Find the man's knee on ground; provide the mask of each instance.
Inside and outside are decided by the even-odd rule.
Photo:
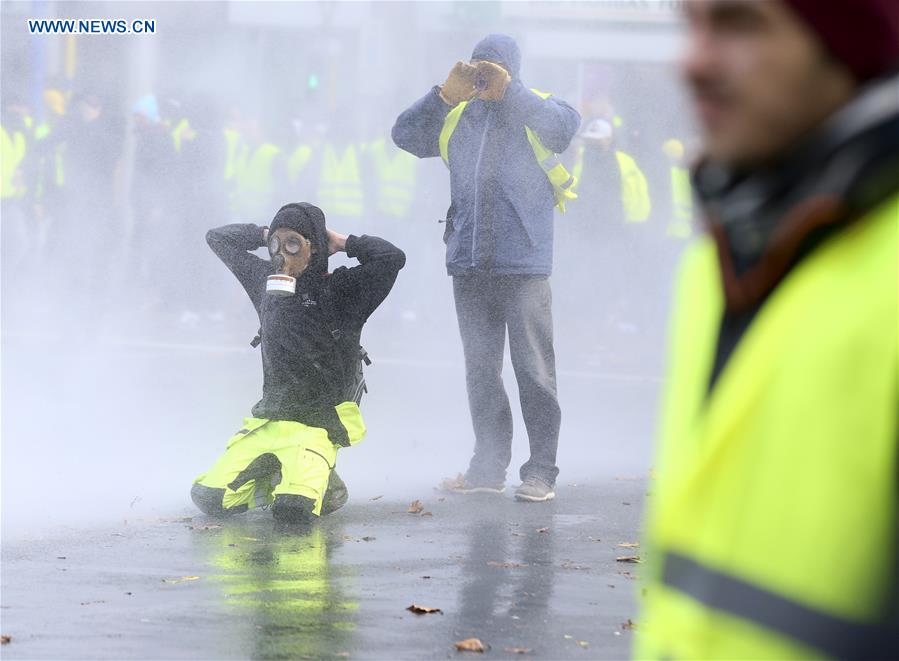
[[[244,512],[248,509],[247,505],[243,505],[236,507],[227,509],[223,507],[224,488],[215,488],[196,483],[192,485],[191,493],[191,497],[196,506],[205,514],[213,516],[224,516],[240,512]]]
[[[276,494],[272,509],[273,516],[277,521],[285,523],[310,523],[318,518],[314,512],[316,501],[303,495],[283,494]]]

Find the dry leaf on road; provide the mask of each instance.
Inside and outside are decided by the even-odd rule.
[[[635,563],[640,563],[642,562],[639,556],[634,555],[630,556],[620,556],[616,557],[616,562]]]
[[[637,548],[639,547],[639,543],[635,542],[621,542],[623,543],[618,543],[617,546],[623,548]]]
[[[424,614],[443,613],[440,608],[434,608],[420,605],[413,603],[405,609],[409,611],[419,615]]]
[[[163,579],[163,583],[175,584],[183,582],[199,580],[201,578],[198,576],[182,576],[184,577],[169,579]]]
[[[637,628],[637,625],[629,618],[626,622],[621,625],[621,629],[629,630]]]
[[[548,527],[544,527],[536,530],[537,533],[546,533],[550,530],[549,529]]]
[[[0,637],[0,643],[5,644],[6,644],[10,643],[12,639],[11,636],[7,635],[3,635],[1,636]]]
[[[457,650],[482,653],[486,651],[486,647],[478,638],[469,638],[455,643]]]
[[[407,512],[413,514],[418,514],[423,511],[424,507],[420,500],[414,500],[410,505]]]
[[[528,654],[532,651],[530,648],[518,647],[505,647],[504,651],[515,654]]]
[[[384,497],[382,496],[384,495],[379,495],[371,498],[369,499],[372,501],[376,501]]]

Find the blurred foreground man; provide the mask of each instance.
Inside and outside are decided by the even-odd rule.
[[[301,524],[340,508],[347,501],[347,489],[334,471],[338,449],[361,442],[365,429],[358,405],[362,392],[360,334],[365,321],[387,296],[406,260],[403,252],[383,239],[367,236],[346,236],[326,228],[324,212],[309,203],[295,203],[282,206],[267,229],[253,224],[234,224],[208,231],[207,240],[212,249],[241,282],[259,315],[261,348],[264,376],[263,395],[215,465],[196,480],[190,493],[196,505],[207,514],[222,515],[245,511],[250,507],[271,505],[275,520]],[[358,259],[361,265],[328,273],[328,256],[339,251]],[[271,262],[249,252],[267,245]]]
[[[657,485],[647,534],[652,571],[637,656],[672,659],[833,657],[847,659],[899,658],[899,622],[897,580],[899,396],[899,77],[899,13],[893,0],[817,1],[812,0],[728,1],[687,3],[690,44],[684,67],[704,129],[705,153],[694,180],[711,232],[685,257],[678,295]]]
[[[519,78],[521,54],[513,38],[503,35],[489,35],[475,46],[470,63],[456,62],[443,86],[437,86],[398,117],[392,133],[397,146],[421,158],[442,156],[450,171],[451,203],[445,235],[447,271],[453,278],[454,297],[465,357],[467,386],[476,443],[468,471],[452,488],[459,492],[503,492],[507,468],[511,460],[512,413],[501,375],[506,332],[508,328],[511,357],[520,391],[521,405],[530,443],[531,459],[520,468],[521,485],[516,492],[517,499],[532,501],[552,500],[557,473],[556,458],[561,415],[557,397],[549,276],[551,272],[553,248],[553,207],[573,198],[573,179],[555,155],[565,150],[581,123],[578,113],[562,100],[526,87]]]

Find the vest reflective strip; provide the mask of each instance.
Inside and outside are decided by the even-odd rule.
[[[669,552],[664,555],[662,583],[689,596],[706,606],[752,622],[757,625],[792,638],[837,658],[858,658],[863,647],[873,651],[887,649],[883,645],[895,645],[895,637],[899,632],[890,630],[886,627],[850,621],[809,607],[734,577],[709,568],[688,557],[675,553]]]

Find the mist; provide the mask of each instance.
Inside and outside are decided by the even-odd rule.
[[[430,494],[440,480],[464,471],[474,445],[451,279],[446,275],[442,237],[449,199],[449,174],[439,157],[416,161],[413,195],[401,215],[383,208],[370,149],[358,148],[363,213],[335,211],[321,198],[317,171],[322,145],[369,145],[384,139],[391,158],[400,153],[389,137],[396,116],[445,77],[456,60],[468,61],[473,44],[490,32],[510,34],[522,49],[522,80],[571,103],[582,115],[581,133],[597,118],[613,127],[612,147],[633,156],[647,179],[653,210],[643,222],[623,222],[616,192],[598,196],[581,193],[565,214],[555,211],[553,309],[560,406],[559,484],[646,475],[649,468],[664,366],[667,311],[676,258],[690,239],[672,236],[665,141],[677,138],[690,152],[693,130],[675,67],[681,28],[675,2],[598,3],[412,2],[305,3],[2,3],[2,99],[4,127],[26,115],[50,128],[44,144],[30,144],[21,172],[29,191],[3,205],[0,343],[2,426],[2,531],[5,538],[94,523],[191,512],[190,483],[212,464],[262,393],[260,351],[249,346],[260,323],[241,286],[204,243],[206,230],[236,221],[267,225],[281,204],[304,200],[322,207],[330,227],[342,233],[381,235],[405,251],[408,260],[389,296],[364,327],[362,342],[372,359],[361,409],[369,432],[361,445],[339,451],[338,467],[356,503],[381,495],[412,500]],[[279,148],[267,185],[236,190],[226,176],[226,129],[237,130],[251,155],[263,143]],[[155,20],[155,34],[73,35],[27,33],[28,18],[115,18]],[[529,452],[507,347],[504,377],[516,422],[510,481]],[[190,121],[180,152],[171,147],[172,132],[185,117]],[[290,172],[288,164],[300,145],[312,145],[312,156]],[[573,168],[583,141],[576,137],[561,159]],[[48,88],[65,98],[64,113],[55,112]],[[100,108],[90,131],[77,123]],[[355,263],[337,255],[329,266]]]

